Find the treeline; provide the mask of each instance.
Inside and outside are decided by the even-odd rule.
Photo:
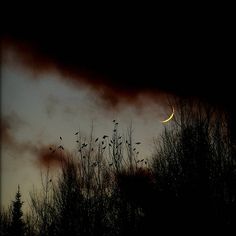
[[[180,232],[192,235],[197,232],[204,234],[209,233],[235,231],[236,215],[236,168],[235,145],[231,140],[227,114],[214,109],[207,105],[190,101],[179,101],[173,105],[178,112],[164,130],[161,136],[155,139],[155,144],[152,158],[144,158],[140,156],[139,149],[140,141],[133,139],[133,130],[130,126],[126,135],[120,135],[119,130],[119,124],[114,121],[114,128],[111,137],[104,136],[99,138],[94,137],[93,133],[86,139],[77,134],[77,154],[73,156],[62,154],[61,171],[57,179],[51,179],[49,170],[42,178],[42,190],[38,192],[31,192],[30,212],[24,215],[21,209],[22,203],[19,188],[16,197],[8,211],[1,211],[1,235],[115,235],[161,235]]]

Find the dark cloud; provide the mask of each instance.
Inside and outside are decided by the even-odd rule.
[[[204,19],[198,16],[192,18],[165,19],[167,18],[152,19],[153,15],[141,20],[135,19],[136,23],[128,21],[123,24],[110,22],[110,17],[103,21],[99,16],[89,24],[88,16],[79,18],[80,9],[60,12],[53,12],[54,16],[45,14],[42,18],[42,14],[34,10],[28,11],[24,14],[20,11],[16,11],[14,20],[8,19],[3,28],[3,42],[8,43],[21,53],[22,60],[39,72],[53,68],[67,75],[64,79],[75,84],[79,81],[92,88],[99,93],[104,100],[113,106],[121,100],[129,102],[135,102],[136,97],[143,92],[150,96],[161,91],[173,93],[182,96],[200,97],[208,101],[228,106],[232,106],[233,83],[232,79],[234,70],[232,46],[234,45],[233,34],[230,24],[211,17]]]
[[[63,74],[63,79],[72,84],[83,84],[97,92],[106,103],[114,106],[122,102],[135,102],[138,95],[144,93],[149,96],[157,95],[161,91],[172,93],[181,96],[187,96],[200,97],[208,101],[226,105],[231,102],[232,94],[232,82],[230,73],[232,72],[232,63],[229,59],[227,54],[222,51],[217,45],[216,41],[211,42],[207,39],[203,42],[192,41],[183,43],[178,45],[169,43],[162,48],[159,44],[158,48],[153,41],[145,41],[141,44],[127,40],[121,44],[114,41],[94,39],[87,40],[79,35],[70,35],[74,32],[60,35],[61,31],[48,34],[40,31],[36,34],[31,33],[14,34],[9,37],[5,37],[5,47],[10,46],[20,53],[20,59],[35,71],[42,72],[50,70],[57,70]]]
[[[44,167],[58,167],[62,165],[67,159],[67,153],[63,150],[57,150],[59,149],[52,145],[49,145],[45,146],[41,146],[40,149],[39,147],[35,153],[37,157],[37,164]],[[52,150],[48,149],[50,148],[54,148]]]
[[[50,54],[45,53],[36,47],[31,43],[26,44],[25,42],[13,40],[5,40],[3,44],[6,51],[8,50],[12,50],[17,53],[20,61],[24,64],[35,74],[37,74],[51,71],[60,72],[62,81],[74,86],[85,86],[97,94],[102,100],[104,105],[108,107],[118,107],[118,105],[123,104],[131,103],[135,104],[138,96],[141,94],[145,94],[151,96],[161,94],[161,90],[155,86],[157,85],[149,87],[147,82],[153,80],[146,76],[136,75],[136,69],[133,70],[133,75],[128,75],[129,71],[123,71],[123,62],[118,62],[115,60],[110,62],[106,61],[102,62],[105,51],[103,53],[99,52],[101,57],[95,58],[93,52],[84,52],[78,48],[60,49],[54,48],[53,50],[58,51],[69,50],[67,59],[64,61],[62,55],[58,58]],[[36,79],[41,78],[38,76],[32,76]],[[72,54],[77,53],[78,58]],[[105,60],[111,60],[110,56]],[[66,61],[69,57],[71,61]],[[131,62],[126,62],[132,65],[132,60]],[[141,68],[138,64],[137,68]],[[116,65],[112,63],[114,63],[119,63]]]
[[[208,21],[191,23],[186,20],[179,25],[175,21],[161,29],[150,23],[142,27],[140,23],[138,28],[129,27],[119,28],[115,27],[106,28],[94,21],[94,26],[88,25],[83,21],[71,18],[70,14],[63,17],[43,21],[41,16],[40,21],[36,21],[34,16],[25,21],[20,16],[19,20],[3,31],[3,43],[5,49],[9,45],[20,54],[20,58],[32,69],[40,73],[49,70],[55,70],[61,72],[63,80],[73,85],[82,84],[96,92],[103,100],[106,105],[111,108],[116,108],[122,103],[132,103],[138,106],[137,98],[142,94],[158,101],[162,98],[157,96],[162,93],[168,93],[183,97],[198,98],[224,108],[232,117],[236,117],[234,105],[235,97],[233,79],[234,71],[231,30],[221,23],[217,24]]]
[[[1,147],[9,150],[17,154],[18,157],[23,154],[28,153],[33,154],[36,158],[35,162],[37,166],[50,167],[57,167],[63,163],[66,159],[67,151],[59,149],[56,145],[46,145],[39,143],[41,142],[35,143],[30,142],[32,141],[20,141],[16,138],[14,134],[21,125],[25,124],[14,112],[14,116],[9,115],[1,119],[1,125],[0,129],[1,137]]]

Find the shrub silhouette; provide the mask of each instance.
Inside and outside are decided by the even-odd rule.
[[[10,208],[6,210],[7,209],[2,208],[0,212],[0,232],[2,236],[8,236],[9,234],[11,223],[11,213],[12,211],[11,206]]]

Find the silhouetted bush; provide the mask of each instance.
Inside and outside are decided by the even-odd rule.
[[[9,234],[11,223],[11,207],[8,209],[7,210],[2,208],[0,212],[0,232],[2,236],[8,236]]]

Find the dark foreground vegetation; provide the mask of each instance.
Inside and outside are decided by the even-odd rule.
[[[49,170],[42,179],[42,190],[38,192],[31,192],[30,212],[23,214],[20,189],[16,192],[16,197],[9,210],[1,210],[1,235],[99,235],[165,235],[171,232],[176,234],[180,232],[190,235],[221,232],[226,236],[231,229],[235,233],[236,219],[236,167],[235,144],[231,138],[227,114],[208,106],[192,102],[180,101],[174,105],[178,113],[175,117],[166,127],[161,136],[154,140],[155,145],[152,157],[148,158],[141,156],[138,151],[140,145],[139,140],[133,140],[132,127],[129,128],[127,134],[123,135],[119,133],[118,125],[115,120],[112,136],[96,138],[91,134],[89,138],[85,139],[78,134],[77,139],[78,148],[76,155],[67,155],[61,162],[61,171],[58,178],[51,180]]]

